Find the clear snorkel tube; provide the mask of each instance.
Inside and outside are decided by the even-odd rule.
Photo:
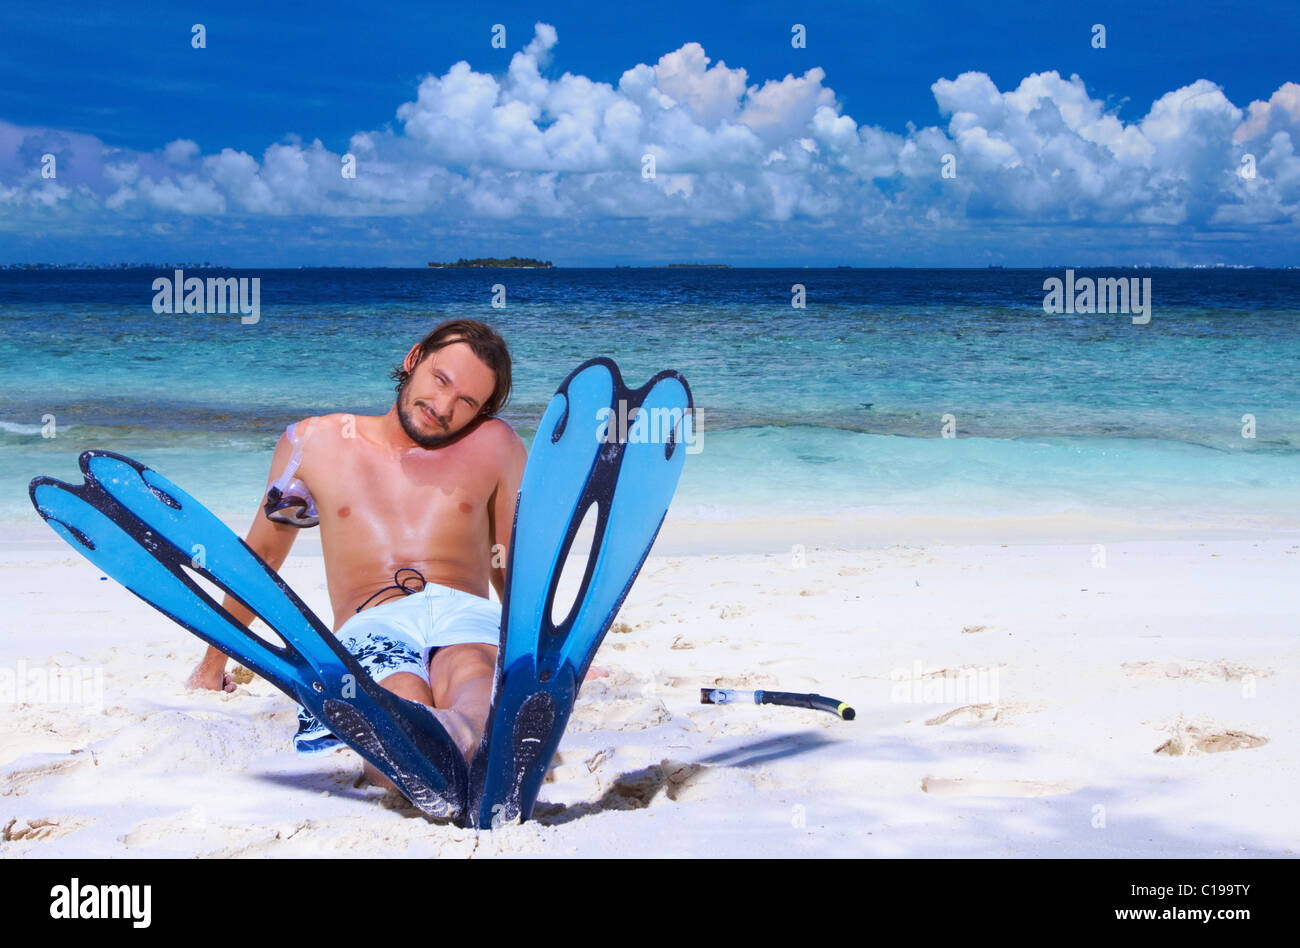
[[[305,484],[294,476],[302,460],[303,442],[296,434],[296,425],[292,424],[286,428],[285,435],[293,447],[292,455],[282,474],[273,482],[268,490],[264,506],[265,516],[270,520],[301,528],[318,526],[319,518],[315,503]]]

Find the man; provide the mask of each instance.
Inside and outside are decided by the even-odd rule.
[[[294,425],[279,440],[272,460],[265,511],[259,510],[245,542],[273,568],[282,566],[301,526],[319,522],[335,634],[381,686],[402,697],[430,706],[468,760],[482,738],[490,705],[501,615],[500,605],[487,599],[489,582],[501,599],[516,499],[526,460],[526,448],[509,424],[496,416],[510,394],[511,360],[503,339],[489,326],[471,319],[443,322],[410,350],[393,376],[398,381],[395,404],[384,416],[323,415]],[[234,690],[223,653],[211,647],[188,680],[189,687]],[[334,743],[322,725],[303,709],[297,745],[304,752]],[[253,615],[228,597],[224,606],[246,626]],[[391,782],[366,762],[364,772],[373,784],[392,788]]]

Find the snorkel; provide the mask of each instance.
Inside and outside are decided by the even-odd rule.
[[[285,436],[293,447],[292,455],[282,474],[269,487],[264,505],[265,516],[272,521],[302,528],[318,526],[319,518],[315,503],[304,483],[294,475],[302,460],[302,440],[297,436],[295,424],[286,427]]]

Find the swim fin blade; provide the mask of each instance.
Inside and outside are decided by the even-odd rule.
[[[662,370],[636,391],[627,388],[614,361],[600,357],[582,364],[562,382],[538,425],[520,486],[507,567],[501,644],[498,654],[492,705],[484,738],[470,766],[469,821],[481,829],[530,818],[539,788],[563,734],[588,667],[651,548],[677,486],[694,417],[691,391],[679,373]],[[594,534],[575,600],[563,615],[556,612],[557,585],[580,526],[590,509],[595,508]]]
[[[380,687],[311,610],[260,557],[207,509],[157,472],[129,458],[106,451],[86,451],[79,457],[85,483],[76,487],[45,476],[33,479],[28,490],[36,510],[60,536],[113,579],[196,635],[245,665],[316,715],[339,737],[387,776],[416,807],[432,817],[458,819],[464,814],[468,772],[463,755],[427,706],[405,700]],[[189,570],[214,583],[265,621],[285,643],[275,646],[245,628],[189,575]]]

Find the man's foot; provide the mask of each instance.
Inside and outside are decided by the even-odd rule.
[[[476,729],[466,715],[453,709],[445,709],[429,708],[442,724],[444,728],[465,757],[468,764],[482,739],[485,722]]]

